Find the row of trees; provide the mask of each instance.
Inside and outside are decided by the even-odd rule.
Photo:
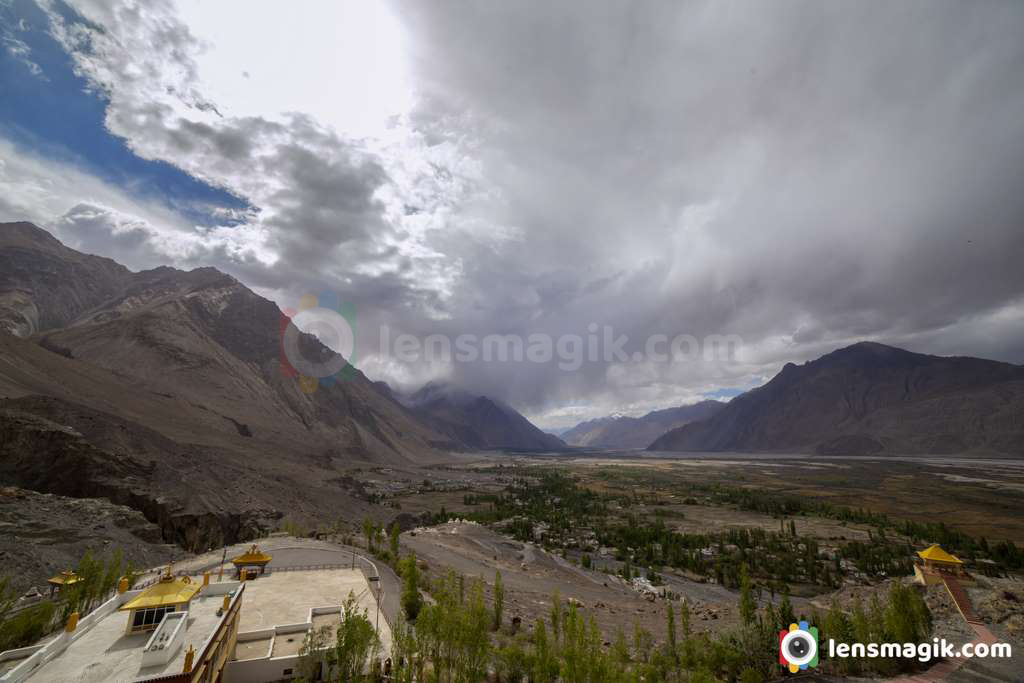
[[[122,551],[118,548],[106,556],[97,556],[87,550],[79,561],[75,571],[79,581],[63,587],[56,597],[17,610],[17,593],[9,576],[0,578],[0,651],[22,647],[33,643],[65,622],[71,613],[77,612],[83,617],[101,603],[114,591],[122,575],[134,582],[135,574],[130,565],[125,563]]]
[[[741,571],[739,605],[741,625],[718,636],[692,632],[688,604],[666,602],[666,639],[659,643],[644,626],[636,624],[630,637],[620,628],[608,647],[593,617],[554,594],[547,619],[537,619],[531,632],[493,631],[503,620],[498,576],[491,605],[488,609],[482,582],[475,580],[467,587],[464,579],[451,571],[436,582],[431,591],[433,602],[422,606],[415,620],[401,619],[393,631],[392,680],[404,683],[480,683],[492,672],[504,683],[640,683],[667,683],[705,681],[738,681],[754,683],[778,677],[781,671],[778,661],[779,632],[803,617],[819,626],[822,644],[832,637],[841,642],[924,642],[931,632],[931,617],[918,590],[895,581],[883,601],[877,594],[866,607],[859,603],[844,611],[836,604],[825,614],[796,615],[788,598],[759,607],[748,571]],[[820,666],[824,672],[839,674],[894,674],[920,667],[916,660],[852,659],[829,660],[823,647]]]

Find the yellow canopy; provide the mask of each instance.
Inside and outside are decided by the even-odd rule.
[[[954,564],[962,564],[961,560],[945,551],[936,543],[926,549],[917,553],[922,559],[931,561]]]
[[[193,581],[188,577],[176,578],[168,573],[161,577],[160,581],[144,590],[140,595],[120,607],[120,611],[172,606],[189,603],[194,596],[200,591],[201,585]]]
[[[231,562],[237,566],[252,565],[266,565],[272,560],[272,556],[260,552],[257,545],[253,544],[247,553],[232,558]]]
[[[80,582],[81,578],[73,571],[68,570],[63,572],[59,575],[48,579],[49,584],[57,586],[65,586]]]

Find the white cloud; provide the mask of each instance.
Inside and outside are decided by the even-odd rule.
[[[10,56],[24,65],[30,73],[39,78],[46,79],[42,69],[31,57],[31,49],[24,41],[16,37],[13,33],[5,32],[0,35],[0,43]]]
[[[88,212],[83,207],[91,207],[91,211],[119,217],[111,224],[144,231],[153,242],[168,245],[191,239],[198,241],[198,236],[190,238],[194,231],[178,214],[158,205],[142,201],[69,163],[52,160],[30,153],[0,136],[0,208],[6,220],[29,220],[53,231],[69,245],[93,253],[107,254],[108,236],[92,235],[87,239],[75,231],[68,217],[78,215],[84,218]],[[144,254],[124,254],[123,263],[135,269],[153,267],[164,261],[173,261],[176,254],[147,247]]]
[[[178,4],[178,15],[205,48],[194,57],[205,92],[225,115],[259,116],[275,120],[284,112],[301,111],[334,130],[355,138],[393,139],[403,133],[392,125],[392,117],[406,115],[412,106],[413,92],[405,50],[405,31],[386,3],[342,0],[305,6],[255,2],[184,0]]]

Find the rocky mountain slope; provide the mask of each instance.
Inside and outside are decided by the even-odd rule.
[[[571,429],[561,434],[561,438],[569,445],[583,447],[615,449],[645,448],[662,435],[671,430],[692,422],[710,418],[726,405],[720,401],[708,400],[693,404],[649,412],[641,417],[616,416],[599,418],[579,423]]]
[[[431,382],[402,400],[411,410],[439,432],[471,449],[504,449],[528,451],[547,451],[564,449],[567,445],[556,436],[543,432],[510,406],[490,398],[469,392],[445,383]]]
[[[785,451],[840,455],[863,455],[888,453],[941,454],[970,452],[1020,455],[1024,448],[1024,366],[966,357],[940,357],[920,354],[876,343],[863,342],[841,349],[802,365],[788,364],[766,385],[735,398],[713,418],[674,429],[654,442],[649,450],[686,451]]]
[[[33,586],[46,593],[45,579],[75,567],[86,551],[102,556],[116,548],[122,549],[126,562],[136,569],[149,569],[176,559],[184,553],[180,548],[163,542],[160,528],[129,507],[113,504],[104,499],[67,497],[4,486],[0,491],[0,556],[4,558],[5,571],[17,588],[23,590]]]
[[[166,267],[134,274],[111,261],[69,250],[44,231],[27,223],[0,224],[0,344],[0,483],[68,496],[105,497],[138,510],[161,528],[165,538],[192,550],[248,538],[284,517],[309,521],[361,514],[369,505],[346,491],[339,471],[356,463],[417,464],[442,460],[453,441],[429,427],[364,375],[309,394],[280,373],[280,310],[230,277],[210,268],[186,272]],[[332,353],[308,337],[307,352],[323,355]]]

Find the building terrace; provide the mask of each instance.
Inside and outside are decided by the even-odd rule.
[[[269,683],[293,678],[299,669],[302,645],[310,629],[338,626],[343,605],[350,595],[378,630],[381,646],[367,666],[380,666],[391,650],[391,631],[385,615],[378,610],[379,581],[361,570],[333,566],[315,569],[283,568],[263,574],[247,573],[246,580],[217,582],[209,572],[200,577],[174,576],[169,571],[143,590],[129,591],[127,579],[123,580],[116,595],[80,621],[73,615],[66,630],[46,643],[0,654],[0,683],[44,683],[52,681],[83,683]]]
[[[222,670],[229,651],[233,651],[244,585],[237,582],[226,582],[202,586],[184,605],[183,609],[161,615],[161,620],[145,630],[132,627],[139,611],[131,605],[147,605],[156,593],[169,593],[169,582],[162,582],[143,590],[120,592],[80,621],[73,615],[66,629],[49,642],[16,653],[18,664],[0,676],[1,683],[72,681],[79,683],[139,683],[151,680],[172,683],[202,681],[207,673]]]

